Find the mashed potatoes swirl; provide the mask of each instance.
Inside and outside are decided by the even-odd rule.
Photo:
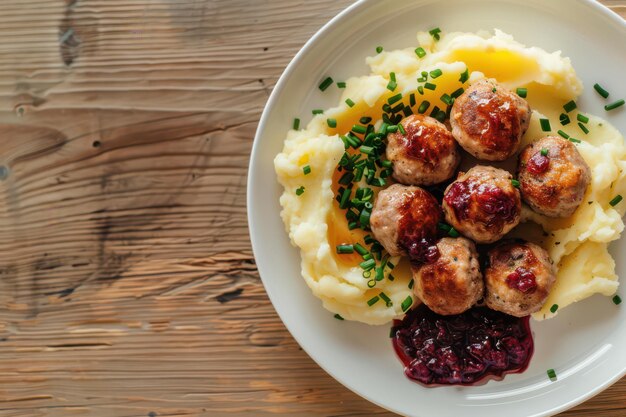
[[[424,99],[445,108],[439,98],[445,93],[449,94],[460,87],[459,74],[470,70],[470,82],[485,77],[493,78],[509,89],[524,87],[528,89],[528,101],[534,111],[529,129],[523,139],[523,145],[560,130],[584,140],[576,146],[592,171],[592,182],[583,203],[571,218],[550,219],[524,208],[524,222],[511,234],[526,237],[547,249],[558,268],[557,282],[542,310],[532,316],[539,320],[554,316],[549,307],[557,303],[560,311],[567,306],[597,293],[613,295],[618,287],[615,264],[608,251],[609,242],[618,239],[624,227],[622,217],[626,209],[626,202],[613,207],[608,203],[618,194],[626,195],[626,151],[623,136],[605,120],[589,115],[589,134],[584,135],[575,123],[561,127],[559,118],[564,102],[578,98],[583,88],[568,58],[533,47],[527,47],[515,41],[511,36],[497,30],[493,33],[449,33],[436,42],[428,33],[418,33],[418,41],[428,54],[420,59],[412,48],[381,53],[366,59],[372,74],[349,79],[338,106],[314,117],[304,130],[288,132],[283,151],[274,160],[278,180],[285,190],[280,199],[281,213],[292,243],[300,249],[302,275],[314,294],[322,300],[324,307],[346,319],[372,324],[383,324],[404,315],[402,305],[414,296],[409,286],[411,275],[406,261],[392,259],[398,266],[372,289],[363,275],[358,255],[336,255],[336,244],[355,242],[363,238],[364,232],[347,230],[344,219],[335,202],[337,165],[344,152],[344,145],[338,134],[346,133],[362,114],[369,114],[375,121],[380,119],[382,106],[390,95],[402,92],[406,99],[412,92],[417,98],[416,109]],[[425,94],[417,94],[421,72],[440,68],[442,75],[436,79],[437,91],[423,90]],[[541,131],[539,118],[550,118],[552,133]],[[386,87],[393,71],[398,87],[392,94]],[[392,301],[367,303],[382,292]],[[532,235],[532,224],[540,225],[544,233]],[[327,118],[336,119],[337,128],[329,128]],[[305,175],[303,168],[307,164],[312,171]],[[569,117],[576,118],[576,110]]]

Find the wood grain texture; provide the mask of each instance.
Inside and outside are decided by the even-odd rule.
[[[352,1],[348,0],[25,0],[0,2],[0,379],[0,416],[85,416],[120,417],[143,416],[392,416],[342,387],[310,360],[284,328],[266,296],[256,270],[248,238],[245,201],[246,171],[254,131],[266,98],[289,60],[317,29]],[[564,415],[569,417],[626,415],[626,380],[622,381],[598,396]],[[626,2],[605,1],[614,10],[626,17]]]

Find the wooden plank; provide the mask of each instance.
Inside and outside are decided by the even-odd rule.
[[[248,240],[245,201],[245,176],[252,139],[261,110],[284,67],[305,41],[323,24],[349,4],[349,0],[270,1],[222,0],[24,0],[0,3],[0,167],[0,312],[0,416],[242,416],[246,415],[351,416],[392,415],[343,388],[307,357],[286,331],[269,302],[258,277]],[[622,382],[564,416],[614,416],[625,413],[626,381]],[[624,1],[606,1],[616,11],[626,16]]]

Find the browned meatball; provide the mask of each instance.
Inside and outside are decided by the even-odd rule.
[[[524,148],[519,157],[518,176],[522,198],[536,212],[552,217],[567,217],[572,215],[581,203],[591,180],[591,171],[573,143],[560,137],[547,136]]]
[[[452,135],[445,126],[434,118],[422,115],[412,115],[401,120],[405,133],[400,131],[388,135],[388,144],[386,150],[387,159],[393,162],[393,177],[401,183],[411,185],[433,185],[449,179],[454,173],[460,162],[460,154],[457,144]]]
[[[394,184],[379,193],[374,204],[370,220],[370,226],[375,237],[392,256],[408,255],[415,259],[421,259],[433,244],[437,233],[437,225],[442,219],[441,209],[437,201],[430,193],[419,187]]]
[[[488,252],[489,264],[485,271],[486,296],[485,300],[487,307],[518,317],[526,316],[537,311],[542,307],[552,288],[556,278],[555,268],[547,252],[536,244],[520,241],[505,241]]]
[[[492,79],[484,79],[474,83],[460,96],[456,99],[452,107],[450,119],[453,136],[465,150],[477,158],[492,161],[501,161],[510,157],[518,150],[521,138],[528,128],[530,121],[530,108],[527,102],[516,94],[508,90]]]
[[[509,172],[489,166],[475,166],[466,173],[460,173],[456,181],[449,185],[445,191],[443,202],[443,208],[446,220],[461,233],[479,243],[490,243],[498,240],[519,223],[521,211],[521,200],[519,190],[512,185],[512,177]]]
[[[468,239],[461,237],[457,238],[443,238],[437,243],[438,255],[436,260],[413,267],[414,291],[417,297],[433,311],[439,314],[446,315],[460,314],[470,308],[483,296],[484,286],[481,272],[479,268],[478,255],[474,243]]]

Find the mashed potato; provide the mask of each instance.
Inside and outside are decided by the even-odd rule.
[[[558,267],[557,283],[542,310],[534,315],[535,319],[551,318],[550,307],[557,303],[560,311],[568,305],[597,293],[613,295],[618,285],[614,262],[607,250],[608,243],[619,238],[624,226],[622,219],[626,203],[611,207],[609,201],[619,194],[626,195],[626,148],[619,132],[603,120],[589,115],[589,135],[583,135],[575,122],[563,127],[558,121],[564,102],[577,99],[583,88],[568,58],[533,47],[529,48],[516,42],[511,36],[496,30],[494,34],[449,33],[436,42],[428,33],[418,33],[418,40],[428,55],[419,59],[413,48],[380,53],[366,59],[372,74],[349,79],[339,105],[315,116],[304,130],[288,132],[283,151],[274,160],[278,179],[285,190],[280,200],[283,218],[292,243],[300,249],[302,275],[315,295],[320,298],[327,309],[346,319],[381,325],[404,314],[402,306],[415,302],[410,288],[411,276],[406,260],[391,259],[397,266],[392,270],[385,268],[385,277],[370,288],[359,264],[362,260],[358,254],[338,255],[334,249],[338,244],[362,242],[367,234],[359,229],[348,230],[347,222],[335,199],[338,187],[336,167],[344,152],[344,145],[338,134],[345,134],[364,115],[380,121],[381,107],[391,95],[403,92],[404,105],[409,105],[408,96],[414,92],[416,99],[415,110],[424,99],[445,109],[440,97],[445,93],[450,94],[462,86],[458,76],[467,69],[471,72],[470,81],[486,77],[495,78],[507,88],[527,87],[527,99],[534,111],[530,127],[523,140],[525,145],[546,135],[539,126],[539,117],[549,117],[554,133],[559,129],[584,140],[577,148],[592,170],[592,180],[585,201],[571,218],[554,221],[524,208],[524,220],[540,225],[546,233],[538,239],[532,239],[547,249]],[[417,92],[421,73],[437,68],[443,72],[435,81],[437,90],[424,90],[422,95]],[[392,71],[395,75],[398,87],[393,93],[386,88]],[[533,227],[521,224],[514,233],[523,235]],[[336,119],[337,128],[329,128],[327,118]],[[309,165],[311,172],[306,176],[302,167]],[[355,104],[351,107],[345,102],[348,98]],[[391,302],[381,302],[385,295]],[[576,110],[569,114],[575,120]],[[303,186],[305,192],[296,193]]]

